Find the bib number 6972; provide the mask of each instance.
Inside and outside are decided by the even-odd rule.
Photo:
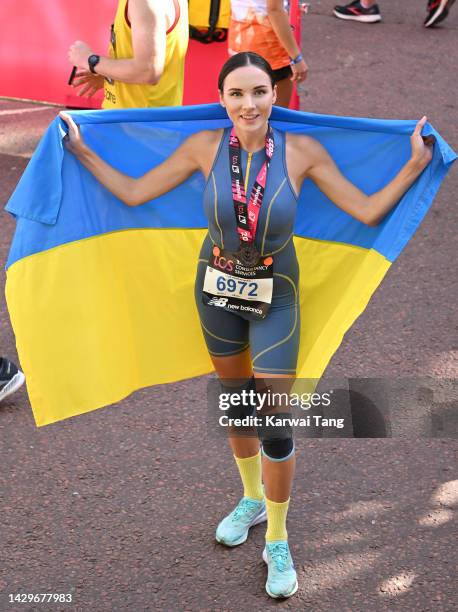
[[[216,285],[218,291],[230,293],[234,293],[234,294],[238,291],[238,295],[247,295],[251,297],[256,297],[257,295],[258,284],[255,282],[250,282],[242,280],[229,278],[227,280],[224,276],[220,276],[217,278]]]

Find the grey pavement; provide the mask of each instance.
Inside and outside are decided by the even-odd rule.
[[[288,523],[290,541],[300,580],[299,593],[286,602],[274,602],[264,593],[265,569],[261,556],[265,526],[256,526],[247,543],[232,551],[214,543],[214,527],[240,496],[239,481],[229,448],[204,425],[208,412],[206,397],[208,376],[140,391],[116,405],[37,430],[24,388],[0,405],[0,610],[119,610],[256,611],[276,607],[317,612],[384,610],[449,612],[458,608],[456,588],[458,483],[455,438],[298,439],[297,472]],[[310,67],[310,77],[301,90],[301,108],[307,111],[345,115],[412,119],[425,114],[454,148],[458,149],[457,95],[458,5],[440,28],[423,29],[424,3],[418,0],[380,1],[384,22],[374,25],[340,22],[331,15],[333,1],[314,2],[303,22],[303,50]],[[345,380],[363,377],[456,379],[458,367],[456,332],[457,174],[454,168],[446,180],[430,213],[332,359],[326,375]],[[59,109],[22,102],[0,101],[0,203],[5,203],[20,176],[39,137]],[[70,593],[72,604],[9,604],[10,593]],[[3,295],[0,299],[0,352],[16,360],[14,341]],[[2,212],[0,227],[0,259],[5,261],[15,221]],[[445,405],[450,397],[444,391],[439,400]]]

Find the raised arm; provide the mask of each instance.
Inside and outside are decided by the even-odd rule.
[[[170,157],[138,179],[133,178],[117,170],[103,160],[85,144],[78,127],[68,113],[61,112],[60,116],[67,124],[69,129],[68,136],[65,137],[67,149],[75,155],[78,159],[95,177],[102,184],[118,198],[129,206],[137,206],[157,197],[169,191],[184,181],[195,172],[200,170],[206,175],[216,140],[216,133],[207,131],[200,132],[189,137]]]
[[[364,193],[341,174],[333,160],[321,144],[313,139],[305,137],[297,137],[295,148],[299,146],[302,150],[302,156],[308,159],[308,165],[301,178],[310,177],[324,194],[340,208],[355,218],[369,226],[376,226],[396,204],[425,168],[431,160],[434,137],[421,137],[421,131],[428,118],[423,117],[417,124],[411,138],[411,158],[391,181],[379,191],[369,196]]]

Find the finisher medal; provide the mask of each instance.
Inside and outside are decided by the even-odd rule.
[[[239,259],[241,263],[245,266],[251,267],[258,263],[260,258],[260,254],[254,246],[253,243],[248,243],[241,241],[239,250],[234,255]]]

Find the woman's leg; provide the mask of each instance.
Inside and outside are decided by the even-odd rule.
[[[266,513],[262,483],[262,466],[259,442],[256,429],[252,428],[229,428],[228,434],[230,443],[243,485],[243,496],[233,511],[220,522],[216,530],[216,539],[221,543],[231,547],[239,545],[246,541],[250,527],[266,520]],[[232,356],[220,357],[212,356],[212,361],[226,393],[231,393],[237,394],[251,386],[252,370],[249,348],[241,353]],[[255,404],[239,411],[236,407],[232,415],[237,417],[252,414]],[[231,416],[231,408],[228,415]]]
[[[295,454],[291,428],[285,428],[270,432],[268,427],[263,426],[261,434],[262,442],[262,471],[265,490],[265,499],[267,519],[267,529],[265,537],[265,548],[263,552],[263,558],[268,567],[268,575],[266,585],[266,591],[272,598],[286,598],[292,596],[298,589],[297,576],[289,548],[286,523],[295,468]],[[267,386],[271,393],[289,394],[294,379],[289,375],[270,374],[255,373],[256,380],[263,379],[261,386],[266,388],[266,379],[269,381]],[[275,405],[267,410],[266,414],[277,414],[285,419],[289,412],[289,406]]]
[[[247,321],[231,313],[204,305],[201,296],[205,273],[207,260],[201,257],[198,266],[198,271],[195,287],[195,299],[201,322],[203,333],[212,362],[223,387],[229,395],[237,393],[245,387],[252,386],[252,369],[249,348],[249,325]],[[233,428],[228,431],[230,445],[237,464],[244,488],[244,496],[256,499],[263,499],[261,475],[261,459],[259,449],[259,443],[256,430],[248,431],[240,431]],[[229,409],[229,417],[231,412],[237,411]],[[248,406],[245,412],[249,412]]]
[[[285,425],[281,427],[273,426],[264,418],[260,430],[267,521],[266,544],[262,557],[268,566],[268,576],[266,584],[266,592],[273,597],[289,597],[295,593],[298,587],[297,578],[288,544],[288,535],[286,527],[287,516],[295,468],[295,455],[292,427],[287,426],[287,419],[291,416],[290,395],[295,376],[299,346],[300,316],[298,294],[298,273],[293,260],[282,270],[281,261],[276,263],[278,272],[274,274],[274,286],[276,290],[276,297],[266,320],[253,323],[250,327],[250,343],[253,355],[252,362],[257,385],[267,399],[260,413],[262,417],[273,416],[284,420]]]
[[[277,98],[276,105],[288,108],[293,90],[293,83],[290,79],[290,77],[278,81],[276,84],[277,86]]]
[[[266,535],[266,542],[287,540],[286,520],[295,469],[295,453],[291,427],[279,428],[271,426],[261,428],[260,432],[262,441],[262,469],[267,509],[268,528]],[[256,372],[254,376],[264,390],[269,390],[271,394],[280,394],[276,397],[284,398],[289,395],[294,379],[291,375],[271,374]],[[261,415],[271,415],[278,414],[279,417],[287,417],[289,413],[289,406],[279,405],[269,405],[267,410],[263,409]]]
[[[300,323],[300,315],[297,286],[299,273],[292,263],[288,274],[274,273],[274,285],[277,297],[266,319],[252,322],[249,337],[252,354],[252,364],[257,387],[261,393],[263,389],[271,391],[265,395],[268,399],[274,393],[278,394],[273,405],[264,404],[260,416],[277,413],[279,417],[288,418],[290,410],[289,396],[295,377],[299,347]],[[279,428],[271,425],[261,427],[260,434],[263,450],[263,476],[266,498],[277,503],[285,503],[290,497],[295,467],[294,446],[291,427]]]
[[[267,499],[277,503],[283,503],[288,501],[290,497],[295,470],[295,453],[290,451],[287,447],[287,458],[270,458],[264,451],[262,464],[265,493]],[[289,392],[295,379],[288,375],[272,374],[256,372],[255,375],[256,380],[265,383],[268,379],[268,386],[271,392],[284,394]],[[286,410],[281,410],[280,406],[275,409],[283,414]],[[285,444],[285,440],[280,440],[278,444]],[[292,438],[291,445],[293,445]]]
[[[201,294],[206,266],[206,259],[202,258],[199,262],[195,288],[196,304],[199,312],[203,333],[211,359],[222,385],[230,400],[231,396],[253,387],[253,375],[249,347],[249,325],[247,321],[226,311],[206,306],[202,303]],[[228,546],[237,546],[246,540],[250,527],[266,520],[264,497],[262,486],[262,465],[256,428],[248,431],[243,427],[243,431],[235,429],[228,431],[229,441],[243,485],[243,497],[232,512],[220,522],[216,530],[216,540]],[[233,404],[227,416],[236,416],[237,411],[242,416],[244,411],[247,415],[252,413],[254,406],[247,405],[240,410]]]
[[[242,352],[234,356],[218,357],[210,355],[217,374],[223,385],[236,388],[248,382],[253,375],[249,348]],[[229,442],[233,453],[236,458],[245,458],[252,457],[258,454],[260,447],[256,431],[253,427],[251,433],[245,430],[247,435],[237,435],[237,428],[229,428]]]

